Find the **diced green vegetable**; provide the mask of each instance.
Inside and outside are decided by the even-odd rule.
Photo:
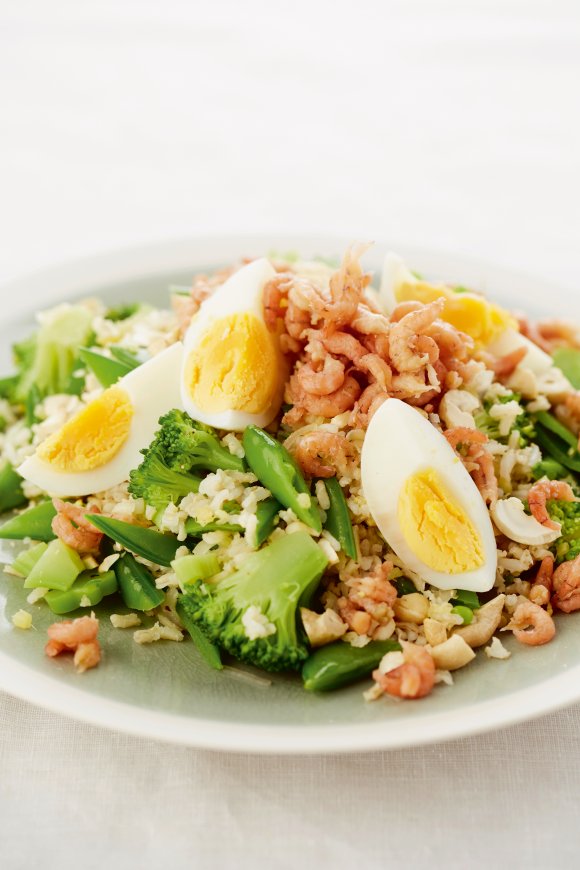
[[[118,587],[115,572],[111,570],[100,574],[96,571],[83,572],[68,590],[64,591],[52,590],[47,593],[44,599],[52,611],[56,614],[66,614],[83,607],[95,606],[101,602],[103,598],[116,592]]]
[[[189,634],[198,651],[206,663],[212,668],[216,670],[223,670],[223,665],[221,659],[221,654],[218,646],[209,640],[197,624],[191,617],[186,608],[183,607],[181,597],[177,603],[176,608],[182,622]]]
[[[234,533],[243,531],[243,527],[235,523],[226,523],[217,521],[202,525],[192,518],[185,520],[185,529],[188,536],[201,538],[203,534],[213,531],[221,531]]]
[[[304,664],[302,671],[302,676],[304,687],[307,691],[329,691],[337,689],[368,676],[379,664],[385,654],[402,649],[400,644],[392,640],[372,641],[365,646],[357,648],[343,641],[338,641],[319,648],[311,654]]]
[[[451,612],[461,617],[464,625],[469,625],[473,620],[473,610],[467,606],[463,605],[457,605],[453,607]]]
[[[19,379],[18,375],[8,376],[9,377],[0,378],[0,398],[5,399],[9,401],[13,401],[14,393]]]
[[[215,554],[209,553],[202,555],[187,555],[174,560],[171,565],[180,583],[185,586],[200,580],[206,580],[220,572],[220,564]]]
[[[106,319],[116,322],[125,320],[137,313],[144,307],[141,303],[138,302],[134,303],[126,303],[109,309],[105,315]]]
[[[21,506],[28,501],[22,489],[22,479],[7,459],[0,461],[0,514]]]
[[[551,458],[547,457],[535,465],[532,469],[532,473],[534,480],[538,480],[544,477],[546,477],[551,480],[561,480],[568,475],[568,471],[562,464]]]
[[[545,453],[551,458],[571,471],[576,473],[580,473],[580,454],[566,442],[559,438],[551,431],[537,424],[536,431],[536,441]]]
[[[41,587],[63,591],[68,590],[85,567],[78,553],[60,540],[60,538],[49,543],[25,581],[24,587],[30,589]]]
[[[52,501],[45,501],[9,520],[0,527],[0,539],[20,540],[28,538],[38,541],[51,542],[55,537],[51,525],[56,513]]]
[[[293,510],[297,517],[310,527],[320,532],[322,528],[320,513],[317,506],[311,497],[310,491],[298,466],[286,448],[264,430],[252,425],[246,428],[243,435],[243,444],[247,461],[251,469],[261,482],[282,505]]]
[[[481,605],[477,593],[469,590],[456,590],[456,592],[452,602],[462,606],[464,606],[472,610],[478,609]]]
[[[20,553],[11,566],[12,569],[25,579],[30,573],[44,552],[47,548],[47,543],[39,543]]]
[[[323,480],[330,502],[330,506],[326,513],[325,527],[340,544],[342,549],[350,559],[356,559],[357,553],[355,540],[348,507],[344,493],[336,477],[332,477]]]
[[[408,578],[403,576],[396,579],[392,581],[397,591],[398,598],[399,597],[417,592],[415,584]]]
[[[552,355],[555,366],[559,368],[568,379],[572,385],[576,390],[580,390],[580,350],[569,347],[562,347],[555,350]]]
[[[175,556],[177,550],[181,545],[175,536],[164,534],[149,528],[145,528],[97,514],[87,514],[86,518],[102,532],[114,541],[120,544],[128,550],[154,563],[164,566],[169,567]]]
[[[276,519],[279,512],[283,506],[273,497],[268,498],[259,502],[256,509],[256,513],[257,523],[254,538],[252,545],[257,549],[270,536],[276,525]]]
[[[82,361],[91,371],[105,389],[113,385],[122,377],[130,372],[132,368],[125,364],[88,348],[81,348],[79,351],[79,356]]]
[[[126,552],[114,565],[114,571],[120,591],[126,606],[134,610],[145,611],[150,611],[164,602],[164,592],[156,587],[153,575],[130,554]]]
[[[30,428],[40,421],[36,413],[36,409],[42,398],[38,386],[34,383],[30,388],[25,400],[25,418],[27,427]]]

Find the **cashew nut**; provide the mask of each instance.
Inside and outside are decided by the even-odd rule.
[[[530,545],[544,545],[555,541],[560,535],[560,529],[553,530],[542,525],[532,516],[525,513],[523,502],[514,496],[509,498],[497,501],[491,508],[491,514],[497,528],[510,539],[519,543]]]
[[[430,646],[433,647],[444,643],[447,639],[447,632],[444,625],[436,620],[429,617],[424,620],[423,626],[425,637]]]
[[[473,413],[479,406],[479,400],[471,393],[465,390],[450,390],[443,397],[441,401],[439,413],[448,428],[463,427],[474,428],[475,424],[474,420]]]
[[[429,608],[429,602],[424,596],[419,593],[410,593],[397,598],[393,606],[393,610],[398,621],[416,624],[421,624],[427,615]]]
[[[475,654],[473,650],[463,638],[459,634],[454,634],[448,640],[432,649],[431,654],[435,662],[437,668],[444,670],[454,670],[463,667],[475,658]]]
[[[506,596],[500,593],[498,596],[487,603],[480,608],[474,611],[474,617],[472,623],[454,630],[454,635],[458,635],[462,637],[470,647],[475,648],[482,646],[489,640],[496,630],[499,625]]]
[[[338,639],[346,633],[348,627],[341,619],[339,615],[333,610],[326,610],[321,615],[305,608],[300,609],[303,625],[309,641],[312,647],[321,646],[330,642]]]

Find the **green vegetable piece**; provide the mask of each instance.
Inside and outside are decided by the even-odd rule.
[[[66,614],[83,607],[95,606],[101,602],[103,598],[116,592],[118,588],[115,572],[111,570],[100,574],[95,571],[83,572],[68,590],[64,591],[52,590],[47,593],[44,599],[52,611],[56,614]]]
[[[408,594],[416,593],[417,591],[415,584],[407,577],[400,577],[392,581],[396,589],[398,597],[401,597]]]
[[[223,670],[223,665],[221,659],[221,654],[218,646],[211,642],[206,636],[184,607],[180,598],[177,602],[176,609],[185,627],[198,651],[206,663],[215,670]]]
[[[322,647],[313,652],[306,661],[302,669],[302,676],[304,687],[307,691],[329,691],[337,689],[366,677],[377,667],[385,654],[402,649],[400,644],[392,640],[372,641],[362,648],[356,648],[343,641],[338,641]]]
[[[218,521],[202,525],[192,518],[188,518],[185,523],[185,529],[188,535],[188,536],[201,538],[206,532],[217,531],[221,531],[234,533],[243,531],[243,527],[241,525],[233,523],[223,523]]]
[[[142,303],[126,303],[109,309],[106,314],[106,319],[116,322],[125,320],[137,313],[142,307]]]
[[[540,411],[535,414],[536,422],[553,433],[575,450],[577,449],[578,440],[576,436],[553,415],[546,411]]]
[[[26,397],[25,404],[25,413],[26,425],[30,428],[35,424],[39,422],[39,419],[36,414],[37,405],[41,402],[42,397],[36,384],[33,384],[30,389]]]
[[[175,536],[164,534],[149,528],[144,528],[127,523],[120,520],[102,516],[97,514],[87,514],[86,518],[102,532],[131,552],[162,566],[169,567],[175,556],[177,550],[181,545]]]
[[[580,555],[580,501],[568,502],[557,500],[549,500],[547,507],[550,518],[561,525],[561,536],[553,545],[558,562],[571,560]]]
[[[568,347],[562,347],[555,350],[552,355],[555,366],[559,368],[568,379],[576,391],[580,389],[580,350]]]
[[[143,498],[146,503],[158,509],[165,509],[170,502],[177,503],[192,492],[197,492],[202,479],[200,476],[176,469],[170,468],[157,450],[151,448],[144,452],[145,458],[138,467],[130,472],[130,483],[129,490],[135,498]]]
[[[183,585],[187,585],[202,580],[208,579],[220,571],[220,564],[215,554],[210,553],[203,555],[188,555],[174,560],[171,565],[179,581]]]
[[[267,539],[275,528],[278,512],[282,509],[282,505],[272,496],[258,503],[256,510],[257,523],[253,543],[254,548],[260,547]]]
[[[532,473],[534,480],[538,480],[544,477],[546,477],[551,480],[560,480],[567,476],[568,471],[563,465],[552,458],[548,457],[535,465],[532,469]]]
[[[28,501],[21,487],[22,479],[8,460],[0,461],[0,514],[21,506]]]
[[[30,573],[44,552],[47,548],[47,543],[39,543],[20,553],[10,567],[25,579]]]
[[[56,537],[52,531],[51,525],[56,513],[52,501],[45,501],[9,520],[0,527],[0,539],[20,540],[28,538],[38,541],[50,542]]]
[[[133,370],[137,368],[141,365],[141,361],[136,355],[125,348],[114,346],[110,346],[110,351],[115,360],[128,367],[129,370]]]
[[[477,593],[469,590],[456,590],[456,593],[452,601],[457,604],[468,608],[472,610],[478,609],[481,605]]]
[[[473,620],[473,610],[467,606],[461,605],[457,605],[453,607],[451,612],[458,615],[462,618],[464,625],[469,625]]]
[[[100,353],[87,348],[80,348],[79,352],[79,356],[82,361],[93,373],[103,387],[107,388],[113,385],[122,377],[131,371],[131,367],[117,360],[107,357]]]
[[[213,472],[221,470],[245,471],[244,461],[239,457],[234,455],[220,443],[215,432],[212,428],[192,419],[184,412],[174,408],[159,420],[161,427],[149,449],[158,451],[170,468],[183,471],[190,471],[196,467]]]
[[[299,669],[308,655],[308,646],[297,617],[300,606],[308,606],[328,563],[322,551],[306,531],[283,536],[247,557],[238,570],[217,583],[208,584],[198,581],[181,598],[183,610],[213,643],[223,648],[240,660],[269,671]],[[266,636],[250,637],[244,622],[244,616],[250,607],[257,608],[272,629]]]
[[[17,363],[22,371],[15,393],[15,400],[24,403],[34,384],[42,396],[65,392],[70,383],[71,376],[78,361],[78,348],[88,342],[92,333],[92,325],[93,315],[89,309],[80,305],[62,307],[44,322],[34,337],[14,347]]]
[[[0,397],[9,401],[13,401],[14,393],[19,380],[19,375],[12,375],[4,378],[0,378]]]
[[[324,479],[324,483],[330,502],[330,506],[327,512],[325,527],[340,544],[342,549],[350,559],[356,559],[357,555],[356,544],[348,507],[343,491],[336,477]]]
[[[310,491],[299,468],[291,455],[284,446],[262,429],[252,425],[245,429],[243,436],[243,444],[247,461],[251,469],[261,482],[284,507],[292,509],[298,518],[311,528],[319,532],[322,528],[320,513],[310,495]],[[304,496],[308,496],[308,504],[305,504]]]
[[[63,591],[68,590],[85,567],[77,552],[63,543],[59,538],[49,543],[45,550],[25,580],[24,587],[30,589],[41,587]]]
[[[114,565],[114,571],[120,591],[126,606],[134,610],[145,611],[152,610],[163,602],[165,597],[163,591],[156,588],[153,575],[130,554],[126,552]]]
[[[535,439],[544,452],[550,457],[573,472],[580,473],[580,455],[576,450],[569,447],[558,438],[550,431],[539,425],[536,428],[536,434]]]

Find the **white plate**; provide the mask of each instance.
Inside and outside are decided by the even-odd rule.
[[[507,725],[548,712],[580,699],[580,615],[557,616],[558,636],[549,646],[532,649],[507,641],[514,654],[507,662],[488,661],[481,651],[472,666],[457,674],[455,687],[441,687],[419,703],[399,703],[387,699],[368,705],[361,698],[362,685],[324,696],[308,695],[295,677],[274,677],[271,688],[260,688],[241,680],[237,674],[209,672],[198,659],[191,644],[159,644],[143,649],[132,642],[131,634],[103,627],[105,657],[100,667],[79,678],[67,660],[50,661],[41,653],[50,616],[41,604],[34,609],[35,632],[20,632],[12,628],[9,617],[25,600],[16,579],[0,574],[0,688],[29,701],[88,722],[162,740],[215,749],[267,753],[313,753],[394,748],[459,737]],[[119,301],[142,296],[163,305],[167,284],[187,282],[194,271],[228,262],[241,256],[296,249],[303,256],[338,256],[351,241],[337,238],[240,236],[229,238],[192,239],[120,251],[55,268],[3,286],[1,298],[11,300],[12,318],[1,329],[4,339],[0,372],[9,371],[9,343],[30,327],[35,309],[82,295],[98,294]],[[580,317],[580,312],[572,294],[539,281],[461,257],[396,246],[411,267],[425,274],[485,291],[496,300],[534,314],[555,313],[555,303],[566,304],[566,315]],[[369,268],[379,269],[387,245],[377,245],[364,259]]]

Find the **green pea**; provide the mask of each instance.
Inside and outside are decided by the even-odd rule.
[[[453,607],[451,612],[458,615],[462,618],[464,625],[469,625],[473,620],[473,610],[467,606],[457,605]]]

